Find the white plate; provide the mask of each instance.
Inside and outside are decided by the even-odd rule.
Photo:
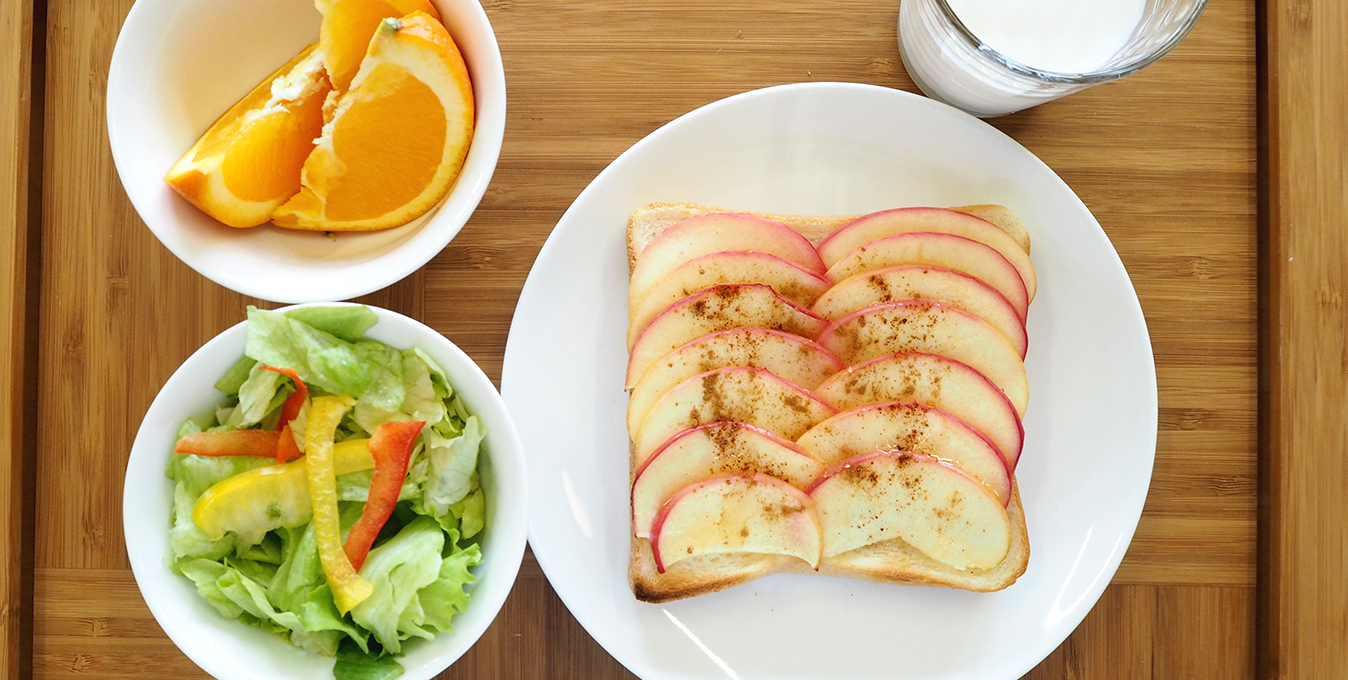
[[[228,228],[189,204],[162,180],[168,170],[221,114],[275,69],[318,38],[321,16],[309,0],[140,0],[132,7],[117,39],[107,78],[107,121],[110,146],[118,174],[137,213],[164,246],[187,265],[214,282],[246,295],[282,302],[306,302],[348,299],[386,287],[406,277],[434,257],[457,235],[476,208],[495,170],[504,134],[506,99],[503,65],[492,27],[478,0],[432,0],[465,59],[474,88],[476,111],[475,133],[463,167],[447,197],[433,210],[404,226],[381,231],[343,234],[329,240],[323,233],[288,230],[268,225],[244,230]]]
[[[1049,168],[1016,142],[981,121],[939,103],[895,90],[864,85],[825,83],[775,87],[734,96],[684,115],[633,146],[597,177],[566,212],[542,250],[521,295],[509,337],[503,372],[503,395],[517,421],[530,468],[530,543],[552,585],[577,619],[617,660],[646,680],[673,678],[785,679],[826,678],[1019,678],[1060,644],[1095,603],[1119,564],[1135,529],[1149,486],[1157,427],[1156,381],[1150,344],[1140,307],[1124,268],[1099,225],[1079,199]],[[1023,218],[1031,234],[1040,291],[1028,315],[1030,400],[1018,473],[1032,547],[1028,570],[1014,586],[994,594],[883,585],[820,576],[777,575],[711,595],[660,605],[637,603],[628,586],[628,438],[625,430],[626,220],[631,210],[651,201],[688,201],[751,211],[844,215],[908,205],[1006,204]]]

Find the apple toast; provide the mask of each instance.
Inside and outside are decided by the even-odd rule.
[[[1014,472],[1023,439],[1020,419],[1027,405],[1025,313],[1038,285],[1029,258],[1029,236],[1017,216],[1000,205],[901,209],[865,215],[813,216],[733,212],[696,204],[658,203],[640,207],[628,220],[627,241],[630,278],[627,388],[632,522],[629,576],[633,593],[641,601],[660,602],[713,592],[774,573],[817,573],[886,583],[943,586],[985,592],[1009,587],[1027,568],[1029,543]]]

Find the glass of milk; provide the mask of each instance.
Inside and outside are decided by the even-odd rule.
[[[1126,76],[1158,60],[1183,38],[1198,19],[1207,0],[902,0],[898,24],[900,53],[910,76],[926,95],[981,117],[999,116],[1028,108],[1098,83]]]

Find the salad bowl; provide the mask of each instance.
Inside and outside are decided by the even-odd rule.
[[[169,521],[174,504],[175,483],[164,474],[185,420],[214,412],[225,397],[214,385],[243,357],[249,322],[244,321],[219,334],[189,357],[164,385],[145,415],[130,454],[124,486],[123,519],[127,551],[137,585],[159,625],[187,656],[212,676],[229,680],[333,677],[334,658],[301,650],[280,636],[220,615],[187,577],[173,571]],[[477,540],[482,562],[470,570],[476,580],[463,589],[470,594],[466,608],[452,617],[452,630],[438,633],[430,641],[414,638],[404,643],[398,660],[410,680],[430,679],[454,662],[480,637],[498,613],[512,587],[522,559],[526,535],[526,481],[522,450],[512,421],[494,385],[473,360],[437,331],[393,311],[370,307],[379,321],[364,335],[399,349],[416,348],[444,371],[454,395],[486,427],[476,466],[485,499],[485,527]],[[317,305],[302,305],[277,311],[288,311]]]

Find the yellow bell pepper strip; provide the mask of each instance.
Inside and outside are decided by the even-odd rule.
[[[193,509],[193,520],[211,539],[218,539],[231,531],[251,539],[258,539],[267,532],[282,527],[302,526],[312,520],[312,507],[307,482],[306,463],[301,460],[285,464],[256,468],[225,479],[210,487],[199,499]],[[343,441],[333,446],[334,471],[336,475],[370,469],[374,463],[367,446],[369,439]]]
[[[296,391],[289,396],[283,406],[276,430],[280,430],[287,426],[299,413],[305,401],[308,397],[308,390],[306,384],[301,380],[293,369],[284,368],[262,365],[259,369],[275,372],[290,378],[294,383]]]
[[[306,427],[305,456],[309,493],[312,505],[319,556],[340,613],[344,614],[372,594],[373,586],[359,576],[344,552],[341,537],[333,455],[333,439],[335,431],[346,411],[354,405],[355,399],[345,396],[315,397],[311,403]]]
[[[423,421],[399,421],[380,424],[372,434],[367,446],[374,463],[374,470],[367,500],[361,515],[349,532],[343,549],[357,572],[361,567],[376,538],[392,513],[406,477],[408,465],[416,440],[425,424]]]
[[[303,452],[299,448],[295,441],[295,437],[289,424],[288,423],[281,428],[279,433],[277,445],[275,453],[278,464],[297,459],[303,456]]]
[[[254,430],[234,430],[215,432],[200,432],[187,435],[178,440],[174,449],[174,453],[207,456],[248,456],[271,457],[277,454],[278,433],[274,431]]]

